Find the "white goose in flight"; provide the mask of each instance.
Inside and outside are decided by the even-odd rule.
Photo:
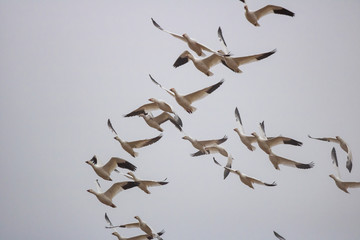
[[[280,136],[275,137],[271,138],[263,138],[259,136],[256,132],[253,132],[252,135],[256,138],[258,145],[262,150],[268,154],[272,153],[271,148],[274,146],[281,144],[288,144],[296,146],[301,146],[302,144],[302,142],[300,142],[294,139],[286,137]]]
[[[232,55],[229,50],[228,51],[227,45],[224,39],[221,28],[219,26],[218,32],[218,36],[222,46],[223,50],[219,50],[218,53],[219,57],[221,57],[221,61],[223,65],[224,65],[234,72],[239,73],[243,72],[239,69],[240,64],[241,65],[245,65],[244,64],[256,61],[261,60],[270,56],[276,52],[276,49],[273,50],[269,52],[243,57],[232,57]]]
[[[186,95],[182,95],[178,93],[175,89],[176,88],[167,89],[165,88],[160,84],[149,74],[150,77],[153,82],[160,87],[170,94],[170,95],[174,97],[177,103],[182,107],[189,113],[192,113],[197,109],[191,105],[194,102],[203,98],[207,96],[213,92],[222,85],[224,81],[223,79],[217,83],[208,87],[202,89],[191,93]]]
[[[275,169],[280,170],[279,165],[283,165],[291,167],[293,167],[301,169],[309,169],[315,166],[313,162],[311,162],[307,164],[301,163],[285,158],[281,157],[277,155],[270,151],[269,158]]]
[[[88,164],[93,168],[96,174],[105,180],[107,180],[112,181],[112,180],[110,176],[112,172],[116,169],[116,167],[124,168],[129,170],[134,171],[136,170],[136,166],[135,166],[129,162],[121,158],[115,157],[110,158],[110,160],[104,165],[99,164],[96,155],[94,155],[92,159],[85,162]]]
[[[149,126],[156,129],[161,132],[163,132],[163,130],[160,125],[165,122],[168,121],[169,121],[177,128],[181,131],[182,131],[182,121],[178,115],[174,114],[174,117],[169,114],[170,113],[164,112],[155,117],[150,113],[140,113],[139,116],[142,117]]]
[[[133,172],[128,172],[125,176],[134,181],[138,183],[137,187],[138,187],[143,191],[148,194],[152,193],[148,190],[148,187],[160,186],[168,184],[168,182],[164,181],[160,181],[144,180],[137,178]]]
[[[337,187],[343,191],[347,193],[349,193],[348,190],[348,188],[359,188],[360,186],[360,182],[346,182],[341,179],[338,167],[338,162],[335,148],[333,147],[332,151],[331,152],[331,156],[334,164],[338,172],[338,176],[336,176],[333,174],[329,175],[334,181]]]
[[[214,66],[220,62],[231,70],[237,73],[243,72],[239,68],[239,66],[264,59],[270,56],[276,52],[276,49],[273,50],[268,52],[252,55],[241,57],[236,57],[228,56],[221,50],[218,51],[218,53],[215,53],[206,58],[202,59],[198,59],[194,58],[192,54],[185,50],[178,58],[173,65],[176,68],[187,63],[190,59],[193,63],[196,68],[208,76],[212,76],[214,74],[209,69]]]
[[[121,140],[118,136],[115,136],[114,139],[118,141],[124,150],[130,154],[131,156],[135,157],[139,154],[133,150],[135,149],[133,148],[141,148],[152,144],[158,141],[162,136],[161,134],[156,137],[148,139],[139,140],[130,142]]]
[[[205,51],[206,51],[214,53],[214,51],[202,44],[191,38],[185,33],[181,35],[170,32],[162,28],[159,24],[155,22],[153,18],[151,18],[153,25],[162,31],[168,33],[174,37],[186,42],[190,49],[194,51],[198,56],[203,56],[206,55],[202,52]]]
[[[135,223],[123,224],[125,225],[120,225],[120,227],[125,228],[135,228],[133,227],[139,228],[149,236],[150,236],[154,238],[156,237],[157,239],[162,240],[162,239],[159,234],[154,231],[151,227],[138,216],[133,217],[139,221]],[[163,233],[164,233],[164,230],[160,232]]]
[[[251,151],[253,151],[257,148],[251,144],[257,141],[255,136],[251,135],[247,135],[245,134],[243,126],[239,112],[237,106],[235,109],[235,117],[237,122],[239,122],[240,127],[238,128],[234,128],[234,131],[239,135],[241,142]]]
[[[111,207],[115,208],[116,206],[112,201],[112,200],[115,196],[115,195],[124,190],[126,190],[134,187],[138,185],[138,183],[131,181],[125,181],[123,182],[118,182],[113,184],[107,191],[103,192],[99,189],[96,191],[92,189],[86,190],[90,193],[94,194],[100,202]]]
[[[203,140],[200,141],[196,139],[191,138],[191,137],[187,135],[182,138],[183,139],[188,140],[193,146],[195,148],[199,150],[204,153],[206,153],[207,152],[205,148],[211,146],[218,145],[226,141],[227,140],[227,136],[226,135],[222,138],[221,139]]]
[[[214,162],[218,165],[225,168],[226,169],[235,174],[238,175],[242,183],[243,183],[249,187],[253,189],[254,189],[253,183],[254,184],[258,184],[268,186],[275,186],[278,185],[274,182],[270,184],[263,182],[257,179],[246,175],[247,174],[242,173],[238,170],[234,170],[231,168],[224,166],[223,166],[217,162],[215,158],[213,158]]]
[[[335,138],[331,137],[316,138],[309,135],[308,136],[309,138],[323,141],[332,142],[339,144],[342,149],[347,153],[347,157],[346,168],[347,168],[350,173],[352,169],[352,154],[351,150],[349,146],[341,137],[337,136]]]
[[[159,109],[166,112],[176,114],[173,110],[173,109],[169,104],[162,100],[154,98],[147,99],[152,103],[145,104],[139,107],[133,111],[123,116],[126,117],[130,117],[138,115],[142,113],[143,114],[149,113],[150,112],[154,110],[158,110]]]
[[[214,66],[219,63],[220,63],[221,59],[221,57],[216,53],[213,54],[205,58],[201,59],[196,59],[189,51],[185,50],[177,59],[173,65],[176,68],[182,65],[183,65],[189,61],[189,59],[191,60],[196,68],[203,73],[208,76],[212,76],[213,74],[210,70],[210,68]]]
[[[201,156],[207,154],[213,154],[218,153],[225,157],[229,157],[229,155],[227,151],[222,147],[218,145],[214,145],[212,146],[204,147],[205,152],[199,150],[199,151],[192,154],[190,155],[194,157],[198,156]]]
[[[255,26],[260,26],[258,22],[260,18],[261,18],[266,15],[271,13],[285,15],[289,16],[294,17],[295,14],[292,12],[282,7],[273,5],[268,5],[255,11],[250,11],[247,6],[245,0],[239,0],[246,4],[244,6],[245,12],[245,16],[247,20]]]

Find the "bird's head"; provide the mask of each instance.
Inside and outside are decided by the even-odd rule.
[[[92,189],[88,189],[87,192],[91,193],[96,195],[96,192]]]
[[[188,34],[185,33],[181,35],[186,39],[190,39],[189,38]]]
[[[189,140],[190,140],[190,137],[188,136],[183,136],[182,139]]]
[[[157,101],[157,99],[153,98],[149,98],[148,101],[156,103]]]

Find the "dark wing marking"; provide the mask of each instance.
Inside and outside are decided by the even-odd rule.
[[[331,153],[331,157],[333,161],[333,164],[335,164],[337,168],[338,166],[338,162],[335,148],[333,146]]]
[[[106,212],[105,214],[105,218],[106,222],[108,222],[110,226],[114,226],[113,225],[108,216]]]
[[[315,164],[312,162],[308,163],[310,164],[296,163],[295,165],[297,168],[302,169],[308,169],[313,168]]]
[[[95,166],[97,163],[97,157],[94,155],[92,159],[90,161],[94,163]]]
[[[117,135],[118,135],[114,128],[113,127],[111,122],[110,119],[108,119],[107,124],[110,130],[113,132]]]
[[[286,240],[286,239],[277,233],[278,232],[273,231],[275,236],[280,240]]]
[[[189,61],[188,57],[183,57],[182,55],[178,57],[178,58],[173,65],[173,67],[177,68],[178,67],[182,65],[183,65]]]
[[[275,9],[272,11],[276,14],[286,15],[289,16],[294,17],[295,14],[292,12],[284,8],[280,8],[282,9]]]

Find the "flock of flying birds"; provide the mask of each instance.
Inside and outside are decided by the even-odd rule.
[[[181,35],[173,33],[162,28],[155,20],[151,19],[155,27],[187,43],[188,47],[202,58],[196,59],[187,49],[178,57],[173,65],[175,69],[191,60],[196,68],[207,76],[213,76],[210,68],[221,62],[224,66],[237,73],[242,73],[238,66],[264,59],[274,54],[277,50],[241,57],[233,57],[227,47],[220,26],[217,33],[223,49],[215,51],[191,38],[185,33]],[[86,163],[90,165],[98,176],[107,181],[112,181],[111,175],[113,171],[118,172],[117,167],[129,170],[127,174],[122,174],[130,180],[115,183],[103,193],[97,179],[96,182],[97,191],[90,189],[86,191],[95,195],[100,202],[113,208],[117,206],[113,203],[113,199],[119,192],[136,187],[150,195],[149,187],[167,185],[166,179],[159,181],[141,179],[135,176],[136,166],[124,159],[113,156],[106,164],[102,165],[95,155]],[[241,141],[251,152],[257,148],[252,144],[256,144],[268,157],[275,169],[280,170],[280,165],[302,169],[309,169],[314,167],[314,162],[302,163],[276,155],[272,150],[274,146],[282,144],[297,146],[301,146],[302,142],[289,137],[280,136],[266,137],[264,121],[259,124],[259,133],[254,132],[246,136],[238,109],[235,107],[235,118],[238,123],[239,127],[234,129]],[[200,140],[185,135],[181,138],[189,141],[196,150],[191,156],[193,157],[212,154],[219,154],[227,158],[227,162],[224,167],[213,157],[213,162],[224,169],[224,179],[231,173],[238,175],[242,183],[254,190],[254,184],[272,187],[278,185],[274,182],[268,183],[248,175],[232,167],[233,158],[229,151],[219,145],[227,140],[227,136],[218,139]],[[123,117],[130,117],[137,116],[142,117],[148,126],[163,132],[162,124],[169,121],[180,131],[184,133],[182,120],[171,105],[160,99],[150,98],[149,102],[137,108]],[[164,87],[149,74],[151,81],[174,97],[177,103],[188,113],[192,113],[197,110],[192,104],[214,92],[224,83],[223,79],[217,83],[188,94],[182,94],[173,88],[168,89]],[[127,238],[121,237],[117,231],[111,233],[120,240],[141,240],[157,238],[161,240],[165,230],[157,232],[138,216],[134,217],[138,222],[119,225],[113,225],[106,212],[105,219],[109,225],[105,228],[140,228],[145,234]],[[260,26],[258,22],[261,18],[270,13],[285,15],[293,17],[294,13],[280,6],[268,5],[255,11],[249,10],[245,0],[240,0],[244,5],[246,19],[255,26]],[[155,143],[161,139],[162,134],[152,138],[133,141],[127,141],[120,139],[109,118],[107,124],[115,135],[114,137],[125,151],[135,158],[138,154],[134,149],[145,147]],[[338,188],[347,193],[349,188],[360,187],[360,182],[348,182],[341,180],[336,152],[334,146],[330,154],[337,171],[337,176],[333,174],[329,175],[335,182]],[[334,137],[315,138],[309,135],[307,136],[312,139],[336,143],[347,153],[346,167],[350,173],[352,169],[352,155],[349,145],[339,136]],[[274,231],[274,235],[279,239],[286,239]],[[162,112],[155,117],[152,112],[156,110]],[[204,51],[211,52],[211,56],[205,57]]]

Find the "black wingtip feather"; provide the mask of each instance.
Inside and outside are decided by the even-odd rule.
[[[136,171],[137,167],[129,162],[127,161],[125,162],[116,164],[118,165],[118,167],[127,169],[132,171]]]
[[[267,186],[277,186],[276,182],[274,182],[270,184],[266,183],[263,183]]]
[[[161,30],[163,30],[163,29],[158,23],[157,24],[153,18],[151,18],[153,25]]]
[[[302,146],[302,142],[292,139],[284,141],[284,144],[288,144],[296,146]]]
[[[127,183],[123,186],[121,187],[125,190],[135,187],[139,185],[139,182],[129,182]]]
[[[350,160],[349,159],[346,163],[346,168],[348,169],[349,173],[351,173],[352,167],[352,161]]]
[[[292,12],[284,8],[278,10],[274,10],[274,13],[277,14],[285,15],[289,16],[294,17],[295,14]]]
[[[192,154],[189,154],[193,157],[205,155],[206,154],[200,151],[199,151],[197,152],[196,152]]]
[[[94,155],[90,161],[94,163],[96,166],[97,162],[97,157]]]
[[[210,94],[222,85],[224,81],[224,79],[221,80],[221,81],[211,86],[207,92],[209,94]]]
[[[188,62],[188,58],[186,57],[180,57],[182,56],[178,57],[178,58],[173,65],[173,67],[177,68],[178,67],[182,65],[183,65]]]
[[[145,114],[145,111],[144,110],[140,110],[138,111],[134,111],[123,116],[125,117],[129,117],[136,116],[141,114]]]
[[[333,161],[333,162],[338,168],[338,162],[335,148],[333,146],[331,153],[331,157]]]
[[[111,122],[110,119],[108,119],[107,124],[110,130],[116,134],[117,136],[117,133],[113,127]]]
[[[300,169],[309,169],[314,167],[314,163],[312,162],[308,164],[296,164],[295,166]]]
[[[263,54],[258,57],[257,60],[261,60],[266,58],[272,55],[276,52],[276,49],[275,49],[271,51]]]

